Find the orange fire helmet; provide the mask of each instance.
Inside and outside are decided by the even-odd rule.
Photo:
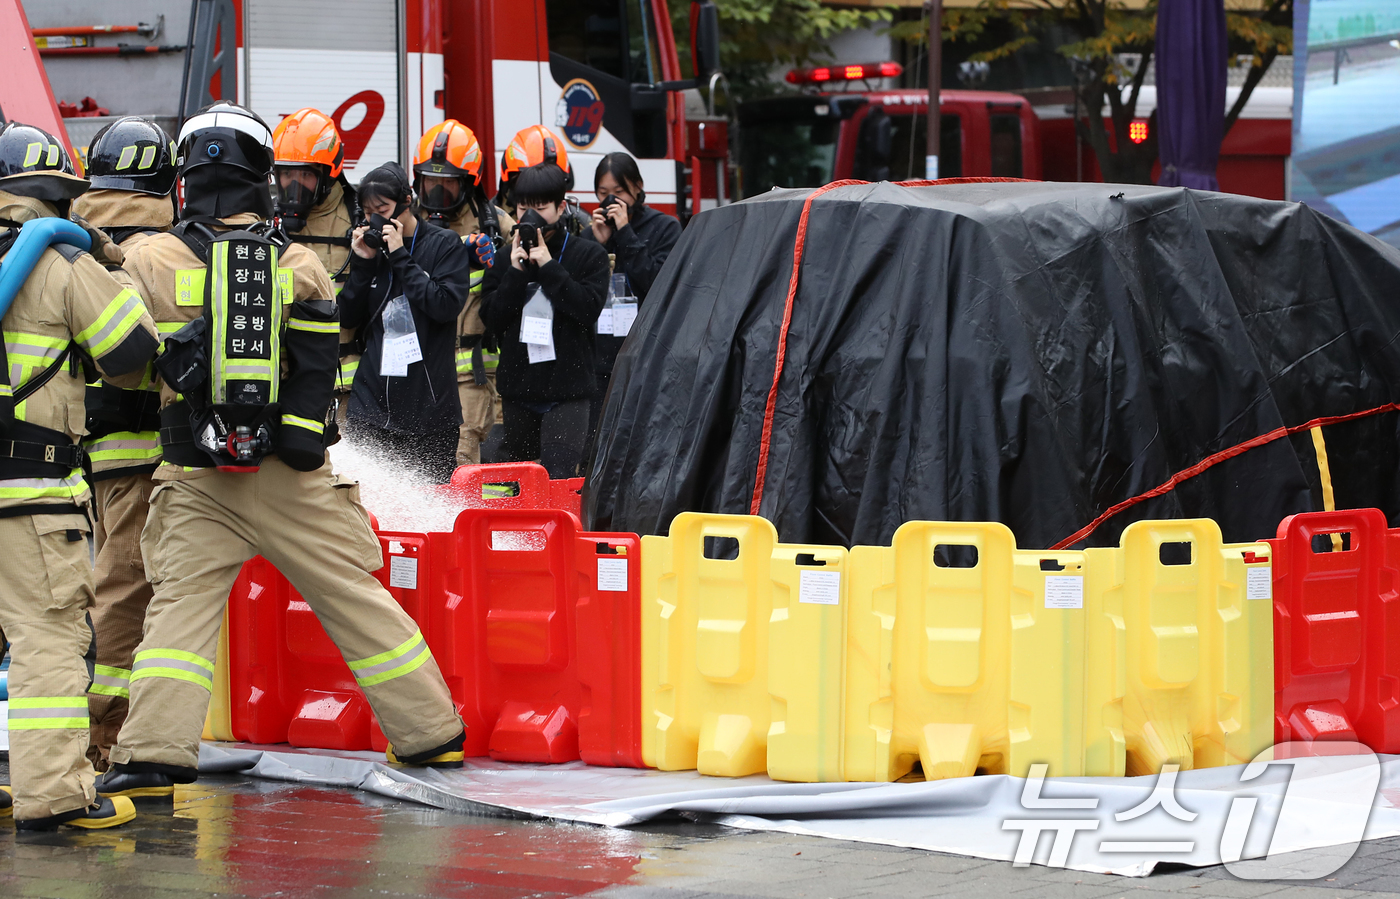
[[[555,134],[543,125],[534,125],[518,132],[507,147],[502,156],[500,190],[505,192],[518,173],[527,167],[543,163],[554,163],[568,175],[566,189],[571,191],[574,186],[574,176],[568,161],[568,154],[564,144]]]
[[[273,136],[275,163],[279,165],[316,164],[326,166],[331,179],[339,177],[342,171],[344,151],[343,144],[333,121],[328,116],[313,108],[304,108],[285,117],[274,129]]]
[[[483,155],[474,133],[455,119],[448,119],[429,129],[419,141],[413,162],[413,186],[421,208],[435,218],[451,218],[467,203],[481,182]],[[434,182],[428,186],[424,178],[433,178]]]
[[[304,108],[282,119],[273,131],[274,169],[276,176],[276,192],[275,209],[283,228],[289,232],[301,231],[312,210],[326,200],[343,169],[344,147],[333,121],[315,108]],[[308,175],[315,179],[307,183]]]

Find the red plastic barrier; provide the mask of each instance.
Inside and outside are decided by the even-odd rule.
[[[460,466],[454,473],[449,484],[438,488],[469,509],[560,509],[581,518],[581,490],[584,478],[551,481],[545,468],[535,462]],[[495,484],[517,484],[518,496],[493,496],[486,486]]]
[[[467,754],[514,761],[559,762],[581,758],[589,764],[640,767],[640,539],[635,535],[585,533],[575,516],[563,510],[464,510],[451,533],[378,532],[386,563],[375,575],[420,626],[467,726]],[[306,603],[272,565],[259,557],[246,564],[231,594],[229,607],[230,723],[235,739],[343,750],[385,749],[386,741],[348,667]]]
[[[1297,514],[1281,522],[1274,545],[1274,591],[1276,707],[1276,740],[1357,740],[1382,753],[1400,752],[1400,646],[1400,532],[1388,532],[1386,517],[1377,509]]]
[[[229,605],[229,653],[230,725],[235,738],[253,743],[290,743],[295,746],[362,751],[370,748],[371,711],[351,672],[306,602],[271,564],[259,556],[245,565],[231,593]]]
[[[514,761],[561,762],[581,758],[589,764],[640,767],[640,540],[636,535],[585,533],[575,516],[562,510],[467,510],[458,517],[454,531],[455,570],[446,574],[445,601],[435,606],[424,632],[467,722],[467,754]]]

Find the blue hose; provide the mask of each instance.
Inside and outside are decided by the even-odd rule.
[[[18,292],[22,287],[45,249],[55,243],[65,243],[88,251],[91,247],[91,236],[80,226],[70,220],[53,217],[46,217],[25,222],[13,244],[0,262],[0,319],[5,315]]]

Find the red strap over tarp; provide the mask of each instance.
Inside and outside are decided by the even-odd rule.
[[[1211,455],[1191,466],[1178,472],[1161,485],[1136,496],[1115,504],[1084,527],[1052,546],[1052,550],[1064,549],[1088,537],[1104,522],[1123,511],[1148,499],[1163,495],[1181,483],[1228,459],[1238,456],[1249,450],[1287,436],[1314,428],[1332,425],[1390,411],[1400,411],[1400,403],[1389,403],[1375,408],[1348,414],[1318,418],[1300,425],[1278,428]]]
[[[779,337],[773,379],[766,403],[755,483],[749,514],[758,515],[762,498],[771,443],[773,421],[780,379],[785,359],[786,343],[797,289],[811,206],[815,199],[825,193],[844,186],[865,185],[871,182],[849,179],[830,183],[813,191],[805,201],[801,212],[795,241],[792,269]],[[920,180],[897,182],[898,187],[917,187],[980,183],[1020,182],[1028,179],[997,177],[967,177],[933,180]]]

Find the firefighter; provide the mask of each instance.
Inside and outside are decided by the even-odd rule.
[[[96,516],[96,605],[92,613],[97,655],[89,702],[91,732],[88,755],[99,771],[106,769],[108,753],[125,718],[132,653],[141,637],[142,625],[152,593],[141,556],[140,542],[154,485],[150,477],[159,464],[159,391],[150,372],[137,389],[126,390],[102,381],[87,387],[87,437],[83,443],[91,464]],[[110,237],[123,256],[144,240],[171,227],[174,216],[172,193],[176,176],[173,140],[156,124],[138,117],[124,117],[99,131],[88,150],[88,173],[93,188],[73,202],[73,213]],[[131,285],[118,260],[113,272],[118,281]]]
[[[117,282],[92,256],[64,243],[49,245],[55,232],[85,233],[67,220],[70,203],[89,183],[75,175],[63,146],[39,128],[11,122],[0,130],[0,241],[6,255],[0,273],[5,358],[0,361],[0,589],[0,626],[12,642],[8,719],[15,825],[21,830],[52,830],[63,824],[89,829],[116,826],[135,817],[130,800],[99,799],[94,792],[93,769],[86,755],[89,736],[88,696],[91,673],[83,657],[93,639],[86,615],[95,598],[86,534],[91,530],[84,510],[91,495],[83,476],[84,453],[77,441],[84,428],[83,400],[88,369],[122,386],[138,386],[157,347],[156,329],[138,294]]]
[[[479,315],[481,286],[485,271],[494,263],[495,253],[516,222],[488,200],[483,189],[483,156],[473,131],[451,118],[428,130],[419,142],[413,165],[414,189],[422,213],[428,220],[456,233],[472,252],[473,268],[468,302],[458,321],[458,346],[456,350],[456,368],[462,420],[455,462],[460,466],[481,462],[480,447],[500,418],[495,376],[500,353],[483,345],[485,327]]]
[[[355,483],[337,477],[326,462],[324,436],[335,385],[339,316],[326,270],[311,250],[288,242],[266,221],[272,212],[268,181],[274,164],[272,132],[251,110],[221,101],[187,119],[178,140],[178,164],[185,197],[179,226],[138,246],[124,264],[160,319],[189,322],[166,339],[156,367],[162,378],[162,457],[142,546],[155,592],[132,668],[129,716],[110,755],[112,766],[97,782],[101,796],[159,796],[196,779],[199,741],[211,695],[217,642],[227,596],[244,562],[260,554],[278,567],[307,601],[348,662],[390,742],[389,761],[410,765],[461,766],[464,726],[418,627],[371,574],[383,561]]]
[[[566,174],[565,191],[573,191],[575,180],[565,145],[551,130],[542,125],[534,125],[518,131],[502,155],[499,187],[495,202],[518,218],[513,187],[519,173],[530,166],[546,162],[556,164]],[[569,234],[593,239],[590,217],[581,211],[576,201],[567,198],[562,220]]]
[[[276,198],[275,211],[281,227],[290,239],[313,250],[330,276],[338,295],[348,275],[352,231],[363,217],[354,189],[345,178],[343,168],[344,146],[332,119],[309,106],[283,118],[273,131]],[[337,387],[340,420],[343,425],[346,402],[360,358],[355,331],[342,329]]]

